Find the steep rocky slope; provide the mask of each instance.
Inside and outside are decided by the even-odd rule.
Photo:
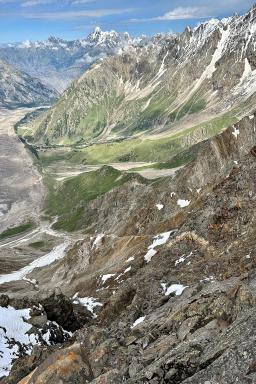
[[[38,78],[45,84],[61,92],[71,83],[71,81],[77,78],[96,61],[111,54],[115,54],[125,49],[132,44],[136,44],[147,43],[147,39],[133,39],[127,34],[118,33],[114,31],[108,32],[104,32],[98,27],[88,37],[80,40],[68,41],[51,36],[48,40],[34,42],[28,41],[18,44],[10,44],[0,47],[0,58],[6,61],[16,68],[29,74],[30,76]]]
[[[54,107],[35,118],[29,115],[17,128],[19,134],[38,145],[40,166],[49,192],[44,201],[43,219],[52,218],[52,224],[44,227],[44,234],[36,243],[33,234],[5,247],[4,271],[0,278],[0,317],[5,314],[4,321],[0,322],[0,384],[82,384],[86,383],[141,384],[250,384],[256,382],[255,342],[256,338],[255,306],[256,300],[256,231],[255,220],[256,198],[256,136],[254,44],[255,40],[256,10],[255,6],[248,14],[219,21],[213,20],[177,36],[160,36],[151,44],[135,46],[127,52],[100,61],[75,82]],[[68,162],[69,170],[74,163],[110,163],[114,160],[125,161],[143,160],[147,151],[147,160],[169,161],[167,165],[174,168],[172,176],[147,180],[135,172],[119,171],[108,165],[84,174],[56,179],[44,167],[54,161]],[[47,149],[51,145],[79,143],[78,147]],[[16,254],[17,271],[7,262]],[[140,138],[129,137],[143,132]],[[31,263],[26,265],[26,252]]]
[[[26,73],[20,72],[16,70],[5,62],[0,60],[0,106],[10,108],[39,106],[42,105],[48,105],[52,103],[57,99],[58,93],[50,89],[44,85],[38,80],[29,76]]]
[[[211,20],[192,30],[188,28],[181,35],[170,35],[160,39],[153,44],[142,47],[131,47],[128,52],[99,61],[68,89],[54,107],[38,118],[29,128],[30,136],[34,137],[35,143],[46,144],[81,144],[142,134],[153,135],[177,132],[197,126],[208,120],[218,130],[214,120],[218,116],[224,118],[228,116],[235,119],[248,113],[253,107],[255,100],[255,58],[256,8],[254,7],[245,16],[236,16],[221,20]]]
[[[13,281],[0,286],[2,291],[12,297],[22,297],[26,293],[27,299],[12,300],[8,303],[18,308],[41,304],[41,309],[31,313],[31,323],[37,324],[44,318],[61,323],[64,328],[70,330],[70,319],[79,319],[84,325],[74,332],[69,340],[35,348],[32,355],[17,361],[10,375],[1,382],[6,383],[34,384],[59,382],[67,383],[180,383],[203,384],[207,382],[229,384],[236,382],[243,384],[252,383],[256,380],[255,359],[255,294],[255,221],[256,187],[255,182],[256,156],[255,115],[250,115],[212,139],[196,145],[194,149],[195,159],[172,178],[165,178],[149,183],[139,178],[131,178],[100,195],[73,206],[73,213],[82,212],[78,219],[84,238],[71,247],[65,257],[46,267],[35,269],[27,278],[36,282],[28,286],[24,281],[15,286]],[[57,287],[73,302],[73,312],[69,310],[69,316],[59,316],[68,305],[59,290],[47,293],[47,289]],[[102,172],[106,174],[109,170],[105,167]]]

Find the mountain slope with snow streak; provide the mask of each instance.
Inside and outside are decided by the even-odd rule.
[[[201,125],[206,122],[212,122],[216,117],[221,118],[231,117],[235,121],[252,111],[255,100],[256,63],[255,56],[256,32],[256,6],[248,14],[221,20],[211,20],[200,25],[192,30],[188,28],[180,35],[167,35],[159,40],[155,39],[153,43],[140,47],[132,45],[126,52],[100,61],[82,75],[78,81],[73,83],[56,105],[33,123],[31,129],[36,143],[63,144],[81,144],[144,135],[164,135]],[[207,138],[207,133],[201,130],[201,138]],[[219,129],[213,121],[213,130]]]

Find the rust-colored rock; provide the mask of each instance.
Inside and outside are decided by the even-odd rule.
[[[71,384],[73,383],[82,384],[93,379],[91,370],[88,361],[86,361],[86,353],[84,352],[79,344],[74,344],[73,346],[59,351],[50,356],[49,358],[28,376],[17,384]]]

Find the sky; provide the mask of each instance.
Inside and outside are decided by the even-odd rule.
[[[159,32],[181,32],[188,25],[192,27],[210,18],[221,18],[233,15],[235,13],[242,14],[249,10],[255,1],[245,0],[0,0],[0,43],[17,42],[27,40],[45,40],[51,35],[70,40],[87,36],[96,26],[100,26],[103,30],[116,30],[120,32],[128,31],[132,35],[136,36],[141,34],[152,35]]]

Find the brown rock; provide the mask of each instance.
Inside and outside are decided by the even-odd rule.
[[[86,358],[85,353],[82,349],[79,344],[74,344],[73,346],[62,350],[57,352],[52,355],[34,371],[28,376],[18,383],[19,384],[72,384],[73,383],[82,384],[93,379],[91,369],[89,363]]]

